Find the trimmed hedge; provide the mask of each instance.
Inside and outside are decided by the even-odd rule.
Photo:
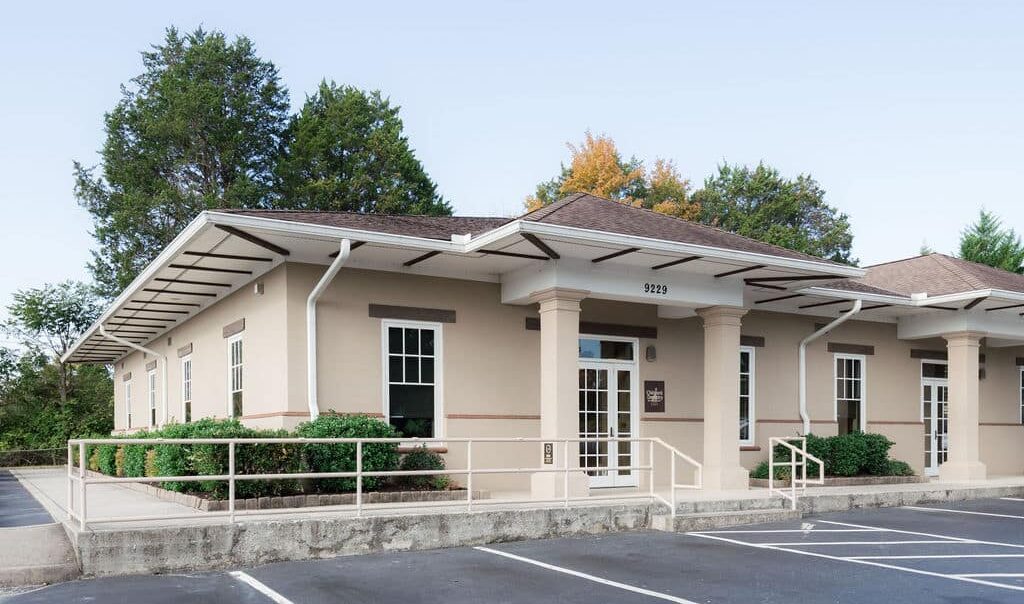
[[[257,430],[244,426],[236,419],[203,419],[185,424],[171,424],[162,429],[133,435],[141,443],[121,446],[101,445],[90,451],[89,461],[103,474],[131,477],[224,475],[228,473],[229,449],[227,445],[203,444],[160,444],[144,441],[156,438],[178,439],[201,438],[289,438],[293,437],[352,438],[386,438],[398,436],[393,427],[383,421],[363,416],[346,416],[323,414],[316,421],[302,423],[294,433],[283,430]],[[355,471],[355,445],[272,443],[236,444],[235,464],[236,474],[250,474]],[[300,480],[236,480],[236,498],[289,495],[304,492]],[[369,471],[389,471],[399,468],[399,457],[396,444],[371,444],[363,447],[363,469]],[[214,499],[227,498],[229,486],[227,481],[204,481],[169,481],[162,483],[163,488],[173,491],[205,494]],[[323,479],[311,483],[315,491],[336,493],[355,490],[356,479]],[[379,489],[386,482],[378,477],[365,477],[364,490]],[[446,480],[433,483],[439,488],[447,487]]]
[[[825,462],[826,475],[831,476],[844,477],[870,475],[879,476],[902,476],[913,475],[912,469],[905,462],[889,459],[889,451],[894,443],[882,434],[853,432],[843,435],[821,437],[811,434],[807,435],[807,451]],[[790,457],[790,450],[779,444],[773,452],[774,461],[788,461]],[[768,462],[763,462],[750,475],[755,478],[768,478]],[[808,477],[816,476],[818,471],[817,464],[809,461],[807,473]],[[788,478],[789,468],[777,468],[777,470],[785,469]]]
[[[405,471],[446,470],[443,458],[437,453],[428,449],[425,444],[414,449],[403,456],[400,465],[400,470]],[[396,482],[402,486],[414,490],[446,490],[450,484],[449,475],[437,475],[398,476]]]

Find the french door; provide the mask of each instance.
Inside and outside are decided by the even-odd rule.
[[[635,435],[637,408],[635,364],[604,361],[579,361],[579,436],[583,439],[629,438]],[[629,470],[616,470],[607,468],[636,465],[637,455],[636,443],[627,442],[585,441],[579,443],[579,465],[590,477],[592,487],[636,486],[636,472]]]
[[[937,379],[924,379],[922,383],[923,418],[925,426],[925,475],[933,476],[938,474],[939,466],[946,461],[948,454],[948,381]]]

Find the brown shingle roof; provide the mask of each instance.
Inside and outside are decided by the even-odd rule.
[[[216,211],[241,215],[352,229],[449,241],[452,235],[478,234],[491,230],[509,222],[511,219],[495,217],[435,216],[368,214],[363,213],[283,210],[249,210],[230,209]]]
[[[854,288],[867,286],[907,296],[917,293],[926,293],[930,296],[953,294],[988,289],[996,289],[1024,293],[1024,276],[1014,273],[938,253],[925,255],[866,267],[866,275],[860,278],[833,282],[822,286],[853,291],[863,291]]]
[[[577,193],[522,216],[523,220],[571,227],[575,227],[676,242],[769,255],[778,257],[823,262],[832,262],[824,259],[742,236],[717,228],[662,214],[584,193]]]

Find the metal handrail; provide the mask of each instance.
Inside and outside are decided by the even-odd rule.
[[[233,523],[237,515],[261,513],[285,513],[286,509],[236,511],[235,485],[238,481],[255,480],[285,480],[331,478],[352,478],[356,480],[355,503],[356,517],[363,513],[363,479],[369,477],[466,475],[467,496],[464,503],[470,512],[475,504],[488,503],[473,499],[473,478],[478,475],[556,473],[563,473],[563,494],[561,498],[523,500],[531,502],[562,502],[566,508],[574,500],[627,499],[628,493],[605,496],[570,496],[570,473],[595,470],[603,472],[619,471],[646,472],[649,478],[649,493],[641,494],[638,480],[634,497],[643,497],[659,501],[667,506],[675,516],[676,488],[700,489],[702,485],[702,467],[700,463],[658,438],[630,437],[583,437],[556,439],[537,437],[483,437],[393,438],[296,438],[152,438],[70,439],[67,447],[68,519],[77,520],[82,531],[91,522],[119,522],[162,519],[192,518],[196,515],[176,516],[167,515],[99,518],[88,518],[87,486],[94,484],[148,483],[214,481],[228,483],[228,510],[224,512],[205,512],[202,517],[227,516]],[[228,446],[228,474],[211,475],[119,477],[107,476],[91,477],[87,475],[87,452],[91,447],[103,445],[129,445],[145,447],[175,444]],[[236,473],[236,446],[253,444],[355,444],[356,471],[339,472],[313,472],[246,474]],[[461,469],[372,471],[363,469],[363,447],[368,444],[422,445],[459,443],[466,444],[466,467]],[[561,444],[561,464],[547,463],[533,467],[477,468],[473,466],[473,445],[483,443],[542,443]],[[648,464],[586,468],[570,464],[570,443],[615,442],[648,443]],[[666,499],[655,491],[655,475],[654,450],[657,445],[663,447],[670,453],[670,497]],[[692,485],[678,483],[676,476],[676,457],[696,467],[696,482]],[[73,450],[78,447],[78,473],[74,473]],[[459,505],[458,501],[437,503]],[[494,503],[509,503],[503,499]]]
[[[777,493],[789,501],[792,510],[796,510],[798,502],[798,484],[800,495],[806,494],[806,488],[808,484],[824,485],[824,462],[815,456],[807,452],[806,437],[769,437],[769,494]],[[785,488],[779,489],[775,487],[775,467],[788,465],[790,469],[790,478],[789,493],[786,493]],[[790,461],[776,462],[774,454],[776,445],[781,445],[790,451]],[[807,465],[808,461],[817,463],[819,477],[811,480],[807,476]],[[793,445],[791,441],[800,441],[800,447]],[[797,467],[801,467],[801,477],[797,473]]]

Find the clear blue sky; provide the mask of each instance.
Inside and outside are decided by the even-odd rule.
[[[72,197],[72,159],[94,164],[102,141],[102,116],[119,98],[119,85],[140,71],[139,51],[160,40],[169,24],[186,30],[201,25],[251,37],[262,56],[275,62],[297,106],[322,78],[382,91],[402,107],[407,133],[430,174],[460,214],[515,214],[536,183],[551,176],[567,156],[565,141],[578,141],[586,129],[612,136],[626,155],[671,158],[696,185],[722,161],[753,163],[763,159],[789,175],[810,172],[828,192],[827,200],[852,217],[856,255],[865,264],[916,254],[923,240],[939,251],[953,251],[960,230],[983,204],[1023,231],[1024,111],[1024,4],[1012,2],[858,2],[854,3],[712,2],[475,2],[343,3],[173,2],[64,3],[20,2],[7,6],[0,30],[0,204],[4,207],[0,239],[0,303],[5,307],[14,288],[86,276],[91,222]]]

